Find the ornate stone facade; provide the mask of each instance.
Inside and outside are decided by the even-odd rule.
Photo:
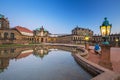
[[[10,28],[8,19],[3,16],[5,15],[0,15],[0,44],[11,44],[15,43],[16,44],[22,44],[31,43],[33,39],[33,32],[28,29],[24,27],[17,26],[13,28]]]
[[[92,39],[93,33],[93,31],[89,29],[81,28],[77,26],[77,27],[72,30],[72,42],[75,43],[80,43],[81,44],[85,42],[85,36],[88,36],[90,40],[89,41],[93,40]]]
[[[44,42],[47,43],[45,42],[52,43],[68,43],[83,44],[85,43],[85,36],[89,36],[90,41],[89,39],[89,41],[94,43],[96,42],[100,43],[102,41],[102,37],[99,35],[94,35],[93,37],[93,32],[92,30],[78,27],[78,26],[74,28],[71,32],[71,34],[64,35],[56,34],[51,34],[46,30],[43,28],[43,26],[40,28],[35,29],[37,30],[32,31],[24,27],[19,26],[13,27],[15,28],[10,28],[9,22],[7,18],[3,17],[5,16],[0,14],[0,44],[13,44],[13,43],[17,44],[21,44],[36,43],[40,43]],[[110,35],[108,41],[109,39],[110,44],[114,44],[113,45],[116,43],[116,39],[118,39],[118,43],[120,43],[120,34],[112,34]]]
[[[62,35],[60,36],[59,36],[56,38],[56,42],[59,43],[65,43],[69,44],[67,43],[72,43],[72,35]]]
[[[108,37],[108,41],[109,41],[111,46],[115,46],[116,44],[117,42],[119,46],[120,46],[120,33],[118,34],[112,34]],[[100,35],[94,35],[92,40],[94,44],[95,42],[96,44],[96,42],[100,44],[102,43],[100,42],[103,42],[102,36]],[[118,43],[117,41],[116,43],[116,39],[118,39]]]
[[[34,30],[34,43],[37,43],[48,42],[48,40],[49,32],[43,28],[43,26],[40,28],[36,28],[38,29]]]
[[[0,14],[0,29],[5,30],[10,28],[8,18],[5,18],[4,15]]]

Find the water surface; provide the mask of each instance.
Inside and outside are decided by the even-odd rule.
[[[48,50],[46,51],[41,49],[36,51],[27,49],[26,51],[22,51],[20,54],[13,58],[3,57],[3,52],[1,55],[0,60],[1,61],[0,63],[2,66],[3,68],[3,64],[6,65],[4,69],[5,70],[0,69],[2,70],[0,74],[0,80],[88,80],[92,78],[92,76],[77,64],[71,54],[71,52],[60,50]],[[5,54],[4,52],[5,55],[9,55],[7,54]],[[12,54],[11,52],[10,55]],[[4,61],[5,60],[7,61]]]

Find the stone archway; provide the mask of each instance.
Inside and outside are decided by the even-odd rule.
[[[45,39],[41,38],[41,42],[45,41],[43,40]]]

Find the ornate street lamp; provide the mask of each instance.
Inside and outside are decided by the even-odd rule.
[[[102,37],[104,40],[103,44],[108,45],[109,45],[108,38],[110,34],[112,26],[112,24],[109,24],[109,22],[105,16],[103,24],[100,26],[100,29]]]
[[[104,22],[103,23],[100,27],[101,34],[104,41],[101,46],[101,51],[102,49],[101,54],[101,58],[99,62],[100,65],[106,67],[110,69],[112,69],[111,66],[112,62],[111,64],[110,57],[111,59],[110,55],[110,51],[111,47],[109,44],[108,39],[111,31],[112,25],[113,24],[109,24],[109,20],[108,22],[107,18],[104,18]]]
[[[85,36],[85,40],[88,41],[89,41],[89,36]]]
[[[119,41],[117,37],[115,40],[117,43]]]
[[[89,49],[89,43],[88,45],[89,37],[87,34],[85,37],[85,49],[89,50],[87,49]]]
[[[117,38],[115,39],[116,45],[116,47],[118,47],[118,43],[119,39]]]

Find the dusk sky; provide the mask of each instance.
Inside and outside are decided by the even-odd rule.
[[[54,34],[70,34],[72,29],[76,27],[77,25],[80,27],[84,28],[88,28],[94,31],[94,34],[100,34],[100,31],[99,27],[102,23],[104,21],[104,17],[107,17],[110,23],[111,25],[112,23],[112,28],[111,32],[114,33],[120,33],[120,0],[0,0],[0,14],[6,15],[5,16],[6,18],[7,16],[10,22],[10,26],[13,27],[17,26],[17,25],[29,28],[31,30],[35,30],[35,29],[40,27],[43,25],[45,29]]]

